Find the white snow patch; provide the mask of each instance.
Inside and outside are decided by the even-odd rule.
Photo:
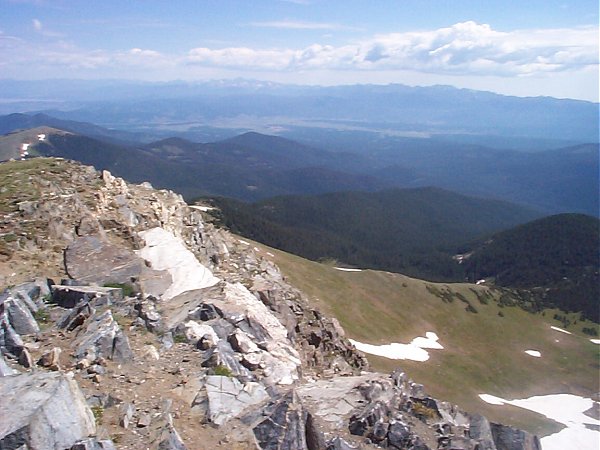
[[[541,352],[540,352],[536,350],[525,350],[525,353],[531,356],[539,358],[541,357]]]
[[[249,247],[250,243],[249,242],[239,239],[238,242],[244,245],[248,245]]]
[[[269,252],[267,252],[267,255],[271,257],[275,257],[273,256],[275,255]]]
[[[256,252],[260,252],[260,249],[258,247],[254,247],[254,251]]]
[[[595,344],[600,344],[600,339],[590,339],[590,343],[591,342]]]
[[[507,402],[503,399],[489,394],[479,394],[479,397],[485,402],[494,405],[503,405]]]
[[[404,360],[410,360],[422,362],[429,360],[429,353],[424,349],[443,349],[444,347],[438,342],[439,338],[434,332],[427,332],[425,337],[419,337],[415,338],[408,344],[394,343],[379,345],[366,344],[350,339],[350,342],[359,350],[366,353],[384,357],[391,359]]]
[[[484,284],[486,280],[485,279],[481,279],[477,281],[476,284],[476,285],[480,285]]]
[[[412,340],[410,344],[425,349],[425,348],[432,349],[443,349],[444,347],[438,342],[439,338],[436,333],[432,332],[426,332],[425,337],[418,337]]]
[[[361,272],[362,270],[363,269],[349,268],[335,267],[333,268],[340,271],[351,272]]]
[[[27,143],[23,143],[21,146],[21,150],[23,151],[27,151],[29,146],[32,144]]]
[[[483,401],[495,405],[507,404],[530,410],[541,414],[566,426],[566,428],[554,434],[541,438],[541,445],[544,450],[563,450],[569,448],[575,448],[579,450],[597,450],[600,437],[600,432],[586,428],[585,424],[600,426],[600,420],[589,417],[583,413],[592,407],[595,402],[591,399],[585,398],[570,394],[560,394],[537,396],[531,397],[527,399],[507,400],[487,394],[478,395]]]
[[[44,141],[46,137],[46,134],[38,134],[37,136],[39,141]]]
[[[190,208],[198,210],[205,212],[216,209],[217,208],[205,206],[191,205],[189,205],[189,209]]]
[[[550,327],[550,328],[556,331],[563,332],[561,333],[569,334],[571,335],[572,333],[566,330],[553,326]]]
[[[168,270],[173,280],[171,285],[163,295],[163,299],[170,299],[183,292],[212,286],[220,281],[212,272],[198,261],[192,252],[188,250],[181,239],[176,237],[171,233],[162,228],[157,227],[152,229],[140,232],[140,236],[145,240],[146,246],[136,253],[143,258],[149,261],[154,269],[161,270]]]

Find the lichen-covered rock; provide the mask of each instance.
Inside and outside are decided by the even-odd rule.
[[[17,449],[24,445],[28,450],[61,450],[69,448],[78,441],[93,435],[96,431],[94,417],[76,383],[60,372],[41,373],[26,373],[0,378],[0,418],[0,448]]]

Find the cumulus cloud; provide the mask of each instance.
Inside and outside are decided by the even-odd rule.
[[[493,30],[490,25],[470,21],[435,30],[378,35],[368,40],[343,46],[312,45],[303,49],[278,49],[262,50],[235,47],[220,49],[198,48],[190,50],[188,57],[189,63],[231,68],[243,67],[254,70],[299,70],[318,69],[341,70],[408,70],[437,73],[480,75],[521,76],[544,72],[564,71],[598,64],[598,27],[586,27],[570,29],[520,30],[508,32]]]
[[[74,77],[135,77],[147,79],[247,76],[285,81],[327,84],[362,82],[408,82],[412,84],[446,83],[484,89],[506,87],[505,92],[513,92],[507,86],[520,86],[520,94],[564,92],[567,84],[571,87],[568,96],[579,98],[592,98],[597,89],[598,57],[598,27],[502,31],[485,24],[466,22],[439,29],[383,34],[341,45],[328,45],[317,43],[300,48],[255,48],[240,46],[224,46],[219,49],[215,43],[177,53],[164,53],[148,48],[138,47],[118,50],[84,49],[63,39],[38,39],[10,36],[0,32],[0,71],[4,77],[20,77],[25,72],[57,77],[67,73]],[[38,34],[48,33],[44,24],[37,18],[32,23]],[[544,83],[549,88],[545,91],[540,87]]]

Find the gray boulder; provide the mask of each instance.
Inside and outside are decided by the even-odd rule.
[[[238,416],[251,405],[255,405],[263,401],[269,397],[268,393],[262,385],[254,382],[250,382],[243,384],[235,378],[214,375],[207,377],[205,386],[208,403],[208,409],[207,414],[209,421],[217,425],[221,425],[233,418]]]
[[[497,450],[494,440],[491,427],[489,422],[483,415],[476,414],[471,417],[469,431],[470,437],[477,442],[479,450]]]
[[[491,423],[491,429],[493,437],[497,450],[541,450],[541,445],[538,437],[529,433],[528,432],[499,424]]]
[[[50,291],[47,279],[39,278],[33,281],[20,284],[10,289],[16,296],[25,300],[25,301],[32,302],[39,308],[45,306],[43,301],[50,297]]]
[[[23,447],[29,450],[62,450],[70,448],[79,441],[95,434],[96,430],[94,417],[86,402],[76,382],[59,372],[39,372],[0,377],[0,418],[0,449],[15,449]]]
[[[34,334],[39,332],[40,330],[39,326],[26,302],[14,295],[7,290],[4,294],[5,297],[4,302],[5,313],[13,329],[20,335]],[[33,306],[37,311],[37,308],[34,304]]]
[[[308,449],[306,427],[307,413],[301,403],[297,394],[292,390],[269,403],[268,405],[260,410],[260,416],[254,414],[241,420],[244,422],[254,419],[250,425],[260,449],[279,450],[304,450]]]
[[[73,285],[69,286],[61,285],[52,285],[52,301],[60,306],[64,308],[73,308],[80,304],[96,298],[105,297],[109,298],[107,303],[112,303],[123,299],[122,289],[113,287],[87,286]]]
[[[20,356],[23,350],[24,346],[23,340],[21,338],[15,331],[10,324],[6,318],[7,317],[1,318],[0,316],[0,348],[4,351],[16,357]]]
[[[120,327],[114,319],[111,311],[108,310],[98,315],[92,316],[88,321],[85,330],[81,330],[74,343],[75,347],[75,356],[79,359],[85,359],[93,361],[100,357],[108,358],[118,362],[124,362],[132,359],[133,355],[127,337],[122,331]]]
[[[116,450],[116,448],[111,440],[99,440],[96,438],[89,438],[78,442],[72,446],[71,446],[69,450]]]
[[[343,439],[339,437],[336,437],[330,441],[327,447],[327,450],[356,450],[357,447],[354,447],[349,444]]]
[[[8,376],[9,375],[13,375],[17,373],[17,371],[16,371],[9,366],[8,365],[5,360],[4,357],[0,351],[0,377]]]

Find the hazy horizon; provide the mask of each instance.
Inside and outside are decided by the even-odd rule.
[[[367,5],[359,1],[286,0],[199,2],[188,0],[166,3],[155,0],[139,3],[110,0],[100,3],[84,3],[71,0],[0,0],[3,13],[0,23],[0,81],[57,79],[207,82],[211,80],[245,79],[302,85],[404,84],[410,86],[444,85],[525,97],[547,96],[598,102],[598,4],[594,1],[477,1],[435,2],[384,0]]]

